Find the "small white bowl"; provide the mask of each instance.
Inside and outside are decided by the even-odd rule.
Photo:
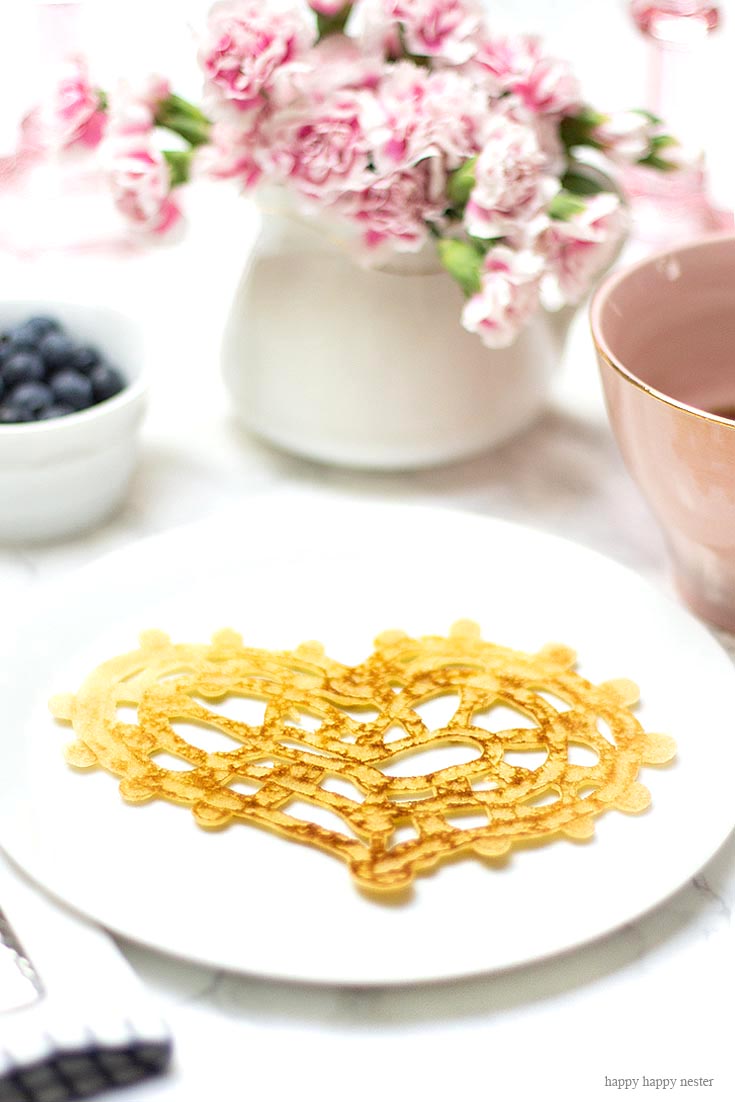
[[[99,523],[122,502],[135,466],[140,426],[144,412],[146,389],[143,342],[138,325],[130,318],[107,306],[32,299],[0,302],[0,332],[36,314],[56,317],[74,339],[97,346],[104,359],[119,369],[126,381],[125,388],[116,396],[86,410],[43,421],[0,426],[0,541],[9,542],[53,539],[71,535]]]

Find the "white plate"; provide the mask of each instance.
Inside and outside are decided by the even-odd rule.
[[[401,983],[471,975],[541,958],[600,936],[664,900],[712,856],[734,825],[731,780],[735,766],[735,741],[724,736],[735,685],[735,670],[717,642],[691,617],[629,571],[573,544],[503,523],[428,509],[283,497],[246,500],[238,512],[154,539],[108,557],[45,592],[34,616],[22,627],[3,724],[0,779],[0,840],[13,858],[47,889],[116,932],[171,953],[228,969],[289,979],[350,984]],[[561,840],[518,852],[495,870],[468,857],[417,880],[412,898],[401,907],[372,902],[353,887],[346,867],[334,858],[241,823],[212,834],[196,827],[188,810],[165,804],[125,805],[114,778],[100,772],[81,774],[68,769],[61,754],[69,732],[51,721],[45,704],[51,693],[76,689],[87,671],[105,658],[135,647],[139,630],[159,626],[181,641],[205,641],[220,626],[235,626],[255,645],[285,649],[316,637],[338,659],[354,664],[367,654],[378,631],[395,626],[414,634],[443,634],[456,619],[479,620],[485,638],[530,652],[553,640],[577,649],[580,673],[594,682],[629,676],[643,688],[638,716],[647,731],[673,734],[680,754],[671,768],[645,768],[641,778],[653,792],[653,808],[639,817],[610,812],[598,819],[595,838],[587,844]]]

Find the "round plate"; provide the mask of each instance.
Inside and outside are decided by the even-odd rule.
[[[140,543],[46,589],[21,629],[5,707],[0,777],[0,840],[13,859],[45,888],[115,932],[168,952],[218,967],[292,980],[352,984],[404,983],[471,975],[534,960],[588,941],[640,915],[676,890],[712,856],[734,825],[735,742],[723,736],[735,688],[735,670],[717,643],[693,618],[626,569],[568,542],[496,521],[436,510],[279,495],[244,501],[238,511]],[[643,690],[637,714],[646,731],[673,734],[680,751],[673,766],[643,769],[641,778],[653,794],[652,808],[637,817],[612,811],[599,818],[593,840],[583,843],[560,839],[515,853],[493,866],[467,856],[418,878],[410,898],[400,904],[375,901],[357,890],[340,860],[241,822],[213,834],[197,827],[187,809],[163,803],[125,805],[113,777],[99,771],[78,773],[67,766],[61,753],[71,734],[48,715],[47,700],[53,693],[76,690],[87,672],[107,657],[134,649],[141,629],[162,628],[178,641],[206,642],[219,627],[234,626],[255,646],[284,649],[318,638],[331,656],[351,665],[364,659],[380,631],[398,627],[413,635],[443,634],[462,617],[479,621],[485,639],[532,653],[551,640],[577,649],[579,674],[594,682],[631,677]]]

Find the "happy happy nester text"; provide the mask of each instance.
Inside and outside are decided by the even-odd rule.
[[[686,1088],[700,1086],[711,1087],[714,1082],[713,1078],[706,1078],[702,1077],[696,1078],[650,1078],[643,1076],[636,1078],[611,1078],[606,1075],[604,1086],[623,1090],[634,1090],[639,1087],[660,1090],[673,1089],[678,1086]]]

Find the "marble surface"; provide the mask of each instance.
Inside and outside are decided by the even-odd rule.
[[[538,1095],[580,1102],[606,1100],[620,1090],[675,1090],[688,1097],[726,1101],[735,1097],[732,1045],[734,945],[731,914],[735,892],[735,839],[731,838],[713,860],[681,891],[650,914],[603,939],[567,955],[491,977],[415,988],[370,991],[292,986],[214,972],[121,942],[121,947],[171,1026],[177,1051],[168,1077],[127,1091],[129,1102],[225,1098],[397,1098],[409,1091],[430,1100],[448,1097],[521,1101]],[[325,468],[289,457],[245,436],[231,420],[218,372],[217,345],[227,300],[254,229],[247,203],[208,205],[205,196],[198,199],[207,213],[184,243],[154,252],[113,257],[101,248],[76,257],[62,251],[44,257],[0,258],[0,276],[16,295],[32,292],[104,298],[137,311],[148,328],[152,356],[152,388],[141,463],[124,508],[98,531],[60,544],[0,548],[0,585],[6,642],[12,643],[9,626],[35,587],[46,581],[62,585],[67,574],[106,552],[240,502],[246,510],[248,494],[287,486],[323,488],[364,499],[419,501],[508,519],[571,538],[634,568],[654,585],[669,589],[662,539],[623,467],[607,425],[584,315],[580,316],[548,410],[532,429],[492,454],[456,466],[410,474],[375,476]],[[465,937],[492,937],[492,930],[475,928],[469,915]],[[680,1086],[680,1079],[713,1079],[711,1086]],[[648,1080],[677,1080],[676,1088],[644,1084]],[[548,899],[539,906],[562,906],[564,899]],[[735,641],[723,637],[734,658]]]

